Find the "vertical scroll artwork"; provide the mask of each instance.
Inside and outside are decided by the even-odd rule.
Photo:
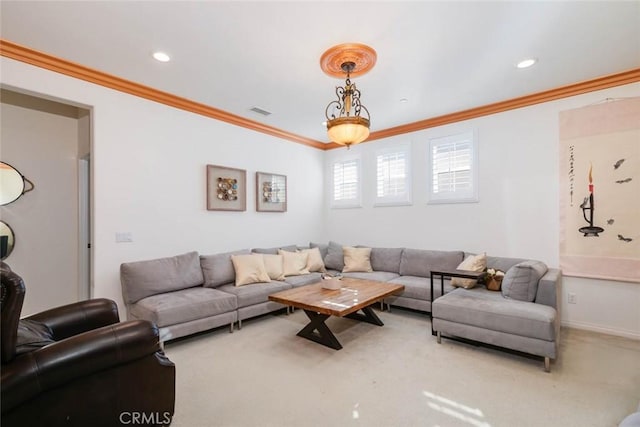
[[[256,210],[259,212],[286,212],[287,208],[287,179],[285,175],[281,175],[261,172],[256,172]]]
[[[564,275],[636,282],[640,282],[640,97],[618,100],[608,100],[602,103],[560,113],[560,264]]]
[[[214,165],[207,165],[207,210],[246,211],[246,170]]]

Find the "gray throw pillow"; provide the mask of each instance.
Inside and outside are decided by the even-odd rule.
[[[325,259],[328,252],[328,244],[324,244],[311,242],[310,241],[309,248],[315,248],[315,247],[319,248],[323,261]]]
[[[344,260],[343,245],[332,241],[330,241],[328,245],[327,254],[324,259],[325,268],[333,270],[342,271],[344,267]]]
[[[40,348],[50,344],[54,343],[52,331],[48,326],[40,322],[28,319],[24,319],[19,321],[16,344],[16,353],[17,355],[29,352]]]
[[[539,261],[530,261],[532,260],[519,263],[508,269],[502,282],[501,293],[507,298],[523,301],[531,302],[535,300],[539,280],[547,271],[547,266],[543,263]]]

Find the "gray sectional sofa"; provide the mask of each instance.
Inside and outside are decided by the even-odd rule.
[[[462,251],[445,251],[404,248],[372,248],[370,255],[371,271],[343,272],[344,276],[401,284],[406,287],[403,293],[385,300],[386,307],[397,306],[431,313],[433,329],[437,332],[439,343],[441,336],[460,337],[545,357],[545,368],[549,371],[549,361],[557,357],[560,323],[559,311],[561,272],[556,269],[548,269],[542,263],[513,258],[487,256],[487,267],[504,270],[514,283],[524,283],[528,288],[524,291],[533,297],[528,301],[515,299],[496,291],[489,291],[482,284],[470,289],[453,287],[446,280],[444,297],[440,291],[440,286],[434,286],[434,302],[430,299],[430,272],[438,270],[454,270],[469,254]],[[292,245],[270,248],[257,248],[211,255],[200,255],[196,252],[154,260],[125,263],[121,265],[121,284],[128,317],[132,319],[147,319],[158,325],[162,342],[228,324],[232,333],[236,322],[240,328],[243,320],[285,308],[280,304],[268,300],[268,295],[283,290],[316,282],[320,279],[320,272],[285,277],[281,280],[238,286],[234,285],[235,273],[231,256],[254,253],[277,254],[279,249],[290,251],[318,247],[327,273],[336,274],[344,269],[344,257],[341,244],[330,242],[326,244],[312,243],[307,247]],[[528,264],[537,264],[537,269],[525,268]]]

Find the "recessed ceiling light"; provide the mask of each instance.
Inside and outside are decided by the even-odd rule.
[[[170,57],[169,55],[163,52],[158,51],[153,53],[153,58],[161,62],[169,62],[171,58]]]
[[[534,58],[528,58],[521,61],[516,64],[516,67],[521,69],[530,67],[536,63],[538,59]]]
[[[407,103],[408,101],[408,99],[406,98],[402,98],[398,101],[401,103]]]

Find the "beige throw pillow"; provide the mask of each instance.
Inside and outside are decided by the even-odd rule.
[[[263,254],[263,258],[266,270],[271,280],[284,280],[284,259],[283,255],[267,254]]]
[[[370,262],[371,248],[359,248],[343,246],[344,258],[344,267],[342,272],[372,272],[373,270]]]
[[[320,250],[316,247],[312,248],[299,250],[298,252],[308,254],[308,258],[307,262],[306,267],[309,272],[318,272],[316,271],[324,272],[326,271],[325,267]]]
[[[294,252],[290,252],[279,249],[278,254],[283,256],[284,268],[284,276],[293,276],[305,274],[309,274],[309,270],[306,268],[308,257],[308,253]]]
[[[468,256],[463,262],[458,265],[457,269],[462,270],[478,272],[483,272],[486,268],[486,253],[481,254]],[[477,284],[477,280],[473,279],[461,278],[453,277],[450,284],[455,287],[462,287],[467,289],[471,289]]]
[[[270,282],[270,278],[266,270],[262,254],[251,254],[249,255],[232,255],[231,260],[233,264],[235,272],[235,286],[240,286],[255,283]]]

